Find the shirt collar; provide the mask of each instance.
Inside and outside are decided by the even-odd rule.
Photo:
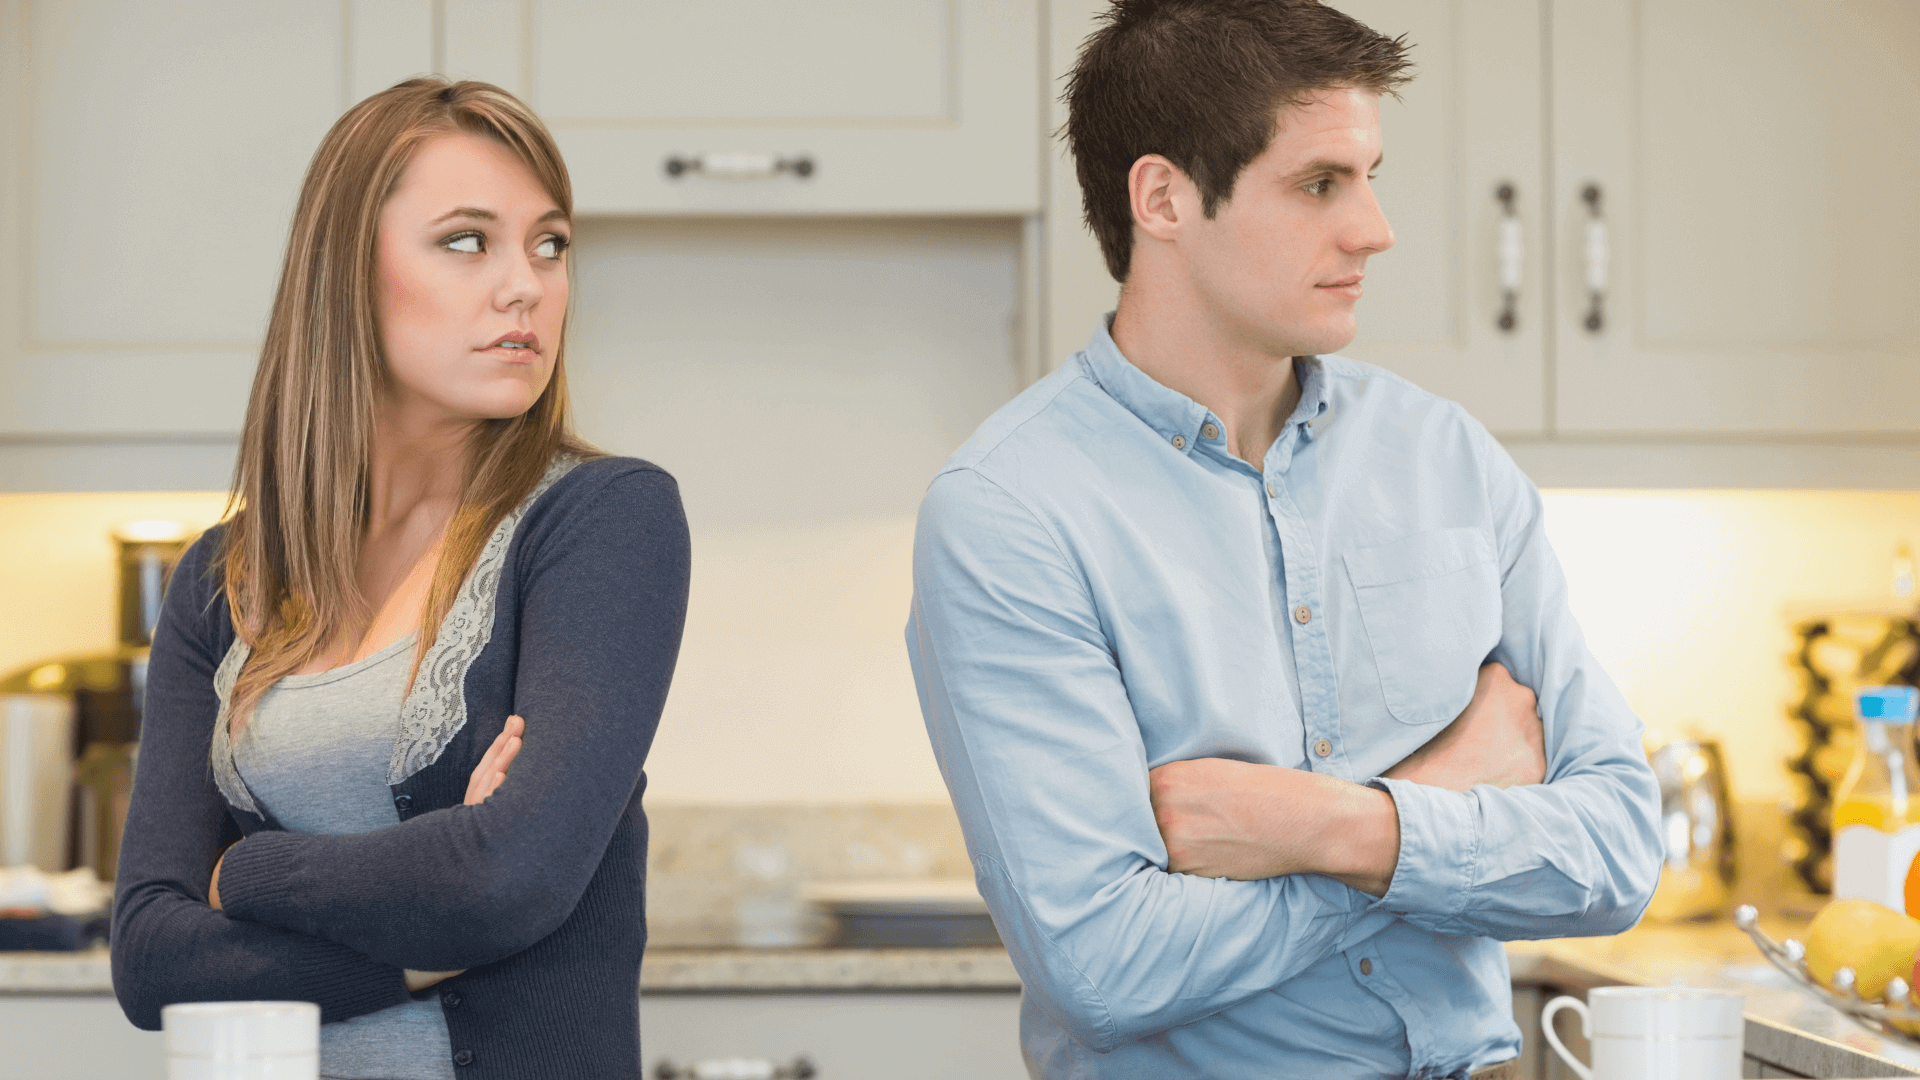
[[[1084,354],[1088,372],[1107,393],[1180,451],[1189,453],[1203,437],[1210,424],[1215,435],[1206,441],[1225,441],[1216,416],[1198,402],[1152,379],[1125,358],[1112,338],[1110,328],[1114,313],[1110,312],[1099,318]],[[1300,428],[1310,439],[1322,425],[1314,422],[1329,409],[1328,387],[1322,360],[1316,356],[1301,356],[1294,359],[1294,371],[1301,390],[1301,399],[1288,420],[1288,428]]]

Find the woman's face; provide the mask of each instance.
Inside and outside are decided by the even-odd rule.
[[[390,377],[385,403],[390,418],[410,427],[518,416],[535,404],[551,377],[568,301],[567,259],[571,222],[512,150],[494,140],[462,132],[437,136],[419,147],[380,215],[377,238],[377,323]]]

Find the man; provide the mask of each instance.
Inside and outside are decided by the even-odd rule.
[[[1640,748],[1641,726],[1582,643],[1530,481],[1465,411],[1382,370],[1327,354],[1351,342],[1366,263],[1394,242],[1368,181],[1381,159],[1378,100],[1405,80],[1404,46],[1310,0],[1120,0],[1070,75],[1068,131],[1091,225],[1123,294],[1086,349],[990,418],[930,485],[919,519],[908,643],[927,724],[986,898],[1025,983],[1021,1040],[1036,1077],[1513,1077],[1519,1047],[1502,940],[1615,933],[1636,922],[1658,877],[1657,790]]]

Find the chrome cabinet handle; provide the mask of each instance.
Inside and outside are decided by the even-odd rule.
[[[699,1061],[680,1066],[664,1059],[657,1062],[652,1074],[655,1080],[810,1080],[818,1075],[817,1067],[807,1055],[801,1053],[785,1064],[765,1059],[719,1059]]]
[[[1588,207],[1589,214],[1585,227],[1585,278],[1589,299],[1589,308],[1584,320],[1584,326],[1591,333],[1598,334],[1604,329],[1609,253],[1607,225],[1602,210],[1602,191],[1597,184],[1589,183],[1582,190],[1581,197]]]
[[[769,179],[786,172],[802,179],[812,177],[816,167],[811,155],[801,154],[790,158],[762,152],[730,151],[683,156],[670,154],[663,162],[663,170],[669,178],[677,180],[689,174],[697,174],[718,179],[737,180]]]
[[[1497,327],[1506,334],[1516,331],[1519,294],[1523,275],[1524,248],[1521,222],[1517,210],[1516,189],[1512,183],[1503,181],[1496,187],[1495,196],[1502,208],[1499,226],[1498,255],[1499,282],[1502,294],[1502,308],[1496,320]]]

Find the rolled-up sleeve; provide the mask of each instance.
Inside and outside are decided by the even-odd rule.
[[[1599,935],[1623,931],[1638,921],[1657,883],[1661,854],[1658,788],[1642,749],[1643,726],[1590,652],[1568,605],[1564,576],[1545,535],[1539,493],[1507,453],[1480,432],[1489,508],[1500,542],[1503,633],[1490,659],[1506,666],[1516,681],[1536,692],[1548,763],[1545,783],[1504,789],[1483,785],[1462,793],[1387,778],[1372,781],[1393,795],[1401,821],[1401,851],[1391,889],[1372,906],[1439,934],[1487,936],[1503,940]]]
[[[1205,1017],[1278,985],[1331,954],[1390,925],[1392,915],[1367,912],[1367,898],[1328,878],[1305,874],[1250,882],[1167,873],[1167,854],[1150,805],[1146,749],[1121,674],[1082,573],[1041,519],[1016,497],[973,469],[954,469],[936,479],[922,505],[915,544],[913,606],[906,637],[925,721],[966,837],[978,883],[1031,998],[1080,1043],[1099,1051]]]

